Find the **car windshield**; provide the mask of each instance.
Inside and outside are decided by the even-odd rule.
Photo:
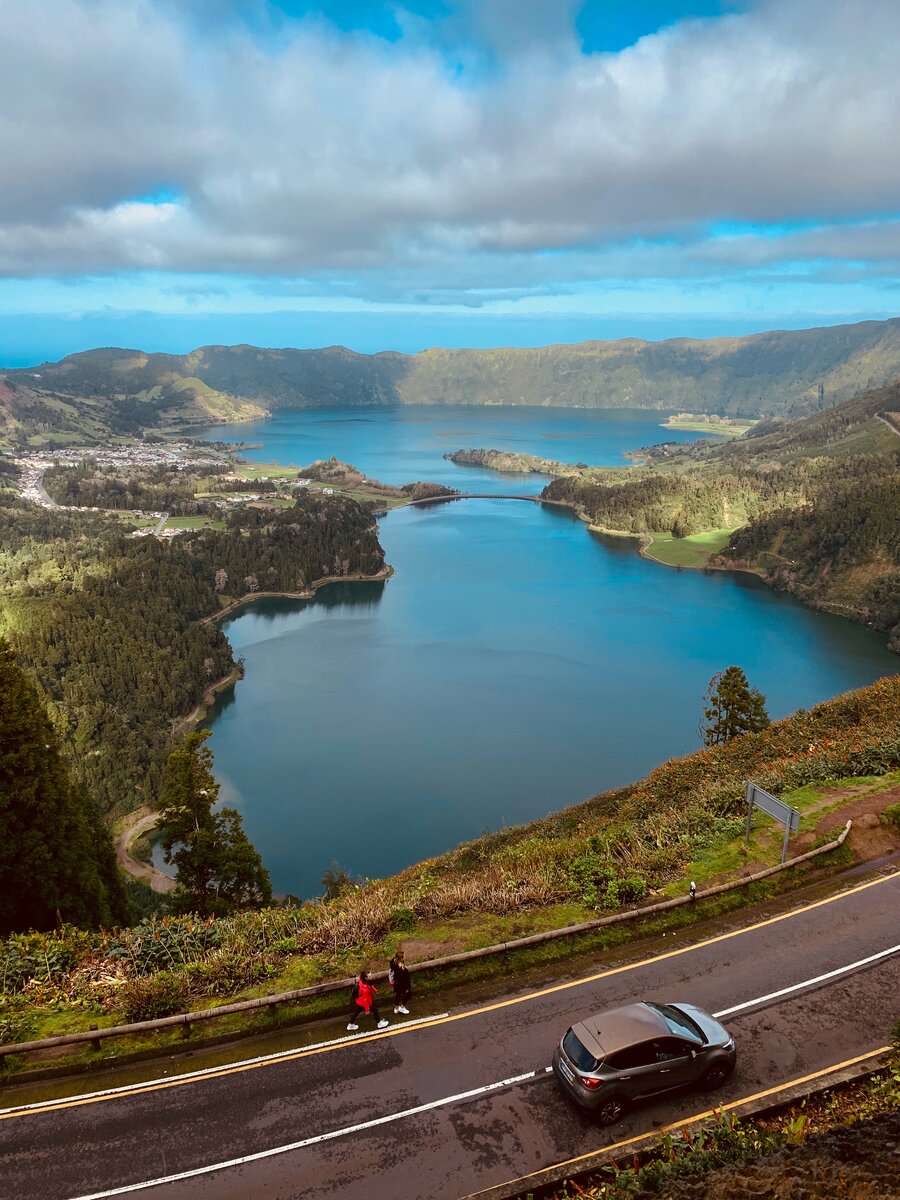
[[[567,1056],[579,1070],[590,1072],[596,1070],[598,1063],[597,1059],[592,1056],[577,1037],[571,1028],[563,1038],[563,1048]]]
[[[651,1003],[647,1006],[658,1013],[666,1022],[671,1032],[678,1036],[687,1037],[695,1041],[706,1042],[706,1038],[700,1027],[685,1013],[670,1005],[660,1005]]]

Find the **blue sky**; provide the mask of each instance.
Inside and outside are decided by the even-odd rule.
[[[21,365],[102,344],[181,352],[208,341],[415,350],[430,345],[532,345],[606,337],[709,336],[889,317],[900,312],[900,158],[895,151],[900,105],[895,49],[900,42],[900,6],[875,0],[440,0],[40,0],[0,0],[0,65],[6,121],[0,122],[0,363]]]

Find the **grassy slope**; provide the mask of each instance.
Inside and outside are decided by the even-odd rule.
[[[235,994],[260,995],[348,974],[366,957],[380,964],[403,942],[412,961],[568,925],[619,905],[609,899],[606,877],[646,880],[659,892],[684,892],[687,878],[700,882],[780,859],[781,837],[771,821],[758,819],[749,850],[744,847],[744,780],[751,776],[802,810],[801,837],[823,844],[843,822],[842,804],[864,800],[874,813],[888,805],[900,779],[900,677],[894,677],[791,716],[762,733],[663,764],[643,780],[528,824],[490,834],[384,880],[350,888],[334,901],[244,914],[209,923],[182,917],[122,934],[81,935],[69,931],[0,943],[0,967],[12,981],[6,1009],[14,1016],[21,985],[31,977],[26,1003],[33,1033],[47,1034],[136,1015],[125,1004],[155,1003],[170,992],[175,1006],[207,1007]],[[574,953],[567,944],[556,943],[515,963],[521,970]],[[612,947],[634,935],[617,925],[591,940],[593,949]],[[703,917],[748,901],[741,892],[722,898],[723,909],[703,909]],[[693,907],[676,912],[677,923],[697,916]],[[841,864],[853,859],[849,845],[839,852]]]

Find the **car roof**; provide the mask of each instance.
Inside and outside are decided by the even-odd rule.
[[[671,1033],[662,1015],[643,1003],[636,1003],[627,1006],[609,1010],[591,1017],[573,1027],[576,1036],[595,1057],[599,1059],[636,1044]]]

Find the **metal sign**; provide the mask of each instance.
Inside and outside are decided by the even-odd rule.
[[[752,782],[748,782],[746,791],[747,805],[747,826],[746,833],[748,844],[750,838],[753,809],[756,808],[768,814],[785,825],[785,832],[782,850],[782,863],[786,860],[789,838],[792,833],[796,833],[799,829],[800,814],[797,810],[767,792]]]

